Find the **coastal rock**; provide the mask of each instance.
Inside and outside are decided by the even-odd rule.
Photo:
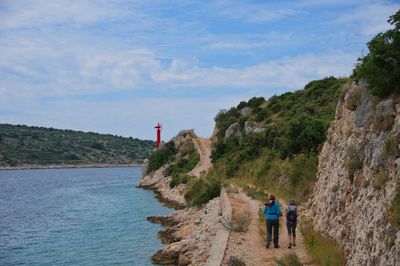
[[[174,265],[178,264],[179,260],[179,258],[182,246],[180,243],[173,243],[156,252],[152,257],[152,262],[156,264],[167,265]]]
[[[141,176],[142,177],[146,176],[148,174],[149,160],[146,158],[143,163],[142,167]]]
[[[191,260],[185,255],[181,254],[179,257],[178,264],[180,266],[185,266],[190,264],[191,262]]]
[[[147,220],[153,223],[157,223],[165,227],[171,227],[176,225],[179,224],[179,221],[176,221],[173,217],[167,216],[150,216],[146,218],[148,219]]]

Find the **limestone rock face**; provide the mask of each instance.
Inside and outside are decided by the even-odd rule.
[[[241,116],[249,116],[251,114],[252,110],[252,108],[250,107],[245,107],[241,109],[240,112]]]
[[[226,140],[228,138],[233,136],[234,137],[241,139],[243,134],[242,133],[240,124],[237,122],[232,124],[228,127],[228,128],[225,133],[224,140]]]
[[[244,125],[244,129],[245,135],[246,135],[253,132],[255,133],[259,133],[265,130],[265,127],[261,126],[259,126],[256,122],[252,121],[246,121]]]
[[[309,203],[307,214],[313,222],[315,229],[335,239],[345,252],[348,265],[400,265],[400,232],[388,221],[388,211],[396,192],[396,187],[400,185],[400,153],[398,144],[400,144],[400,108],[396,108],[400,100],[392,98],[380,102],[368,95],[365,83],[351,84],[337,106],[336,117],[328,132],[327,139],[320,154],[317,178],[312,197]],[[362,91],[357,105],[354,111],[348,109],[349,101],[354,101],[351,96],[356,89]],[[384,181],[377,185],[379,175],[386,175]],[[388,153],[388,144],[391,149]]]

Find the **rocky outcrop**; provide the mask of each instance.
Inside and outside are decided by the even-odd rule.
[[[142,177],[140,182],[139,187],[146,189],[154,190],[157,199],[158,199],[167,206],[172,208],[181,209],[185,207],[186,203],[183,195],[186,185],[182,184],[177,186],[173,188],[170,188],[170,183],[172,178],[169,176],[165,176],[164,173],[165,169],[170,165],[168,164],[164,165],[156,171],[149,172],[148,168],[149,160],[145,159],[142,169]],[[189,148],[193,145],[197,147],[194,139],[196,136],[193,129],[180,131],[171,141],[173,141],[177,150],[176,159],[179,159],[182,155],[182,151]],[[165,144],[162,144],[160,148],[161,150]]]
[[[336,117],[328,132],[327,139],[320,154],[317,178],[312,198],[309,203],[308,215],[313,222],[315,229],[333,238],[344,250],[348,265],[400,265],[400,231],[389,222],[388,215],[390,205],[400,184],[400,103],[400,99],[392,97],[387,100],[379,102],[368,94],[365,82],[351,84],[342,96],[337,106]]]
[[[245,135],[249,134],[250,133],[259,133],[266,130],[264,126],[261,126],[257,123],[253,121],[246,121],[244,124],[244,129]]]
[[[213,252],[216,248],[222,248],[221,254],[221,261],[225,249],[227,237],[224,243],[220,243],[223,235],[221,232],[229,233],[225,227],[221,224],[222,216],[220,197],[212,200],[202,207],[175,211],[163,219],[157,218],[150,218],[150,220],[163,223],[168,227],[165,231],[161,231],[159,235],[163,242],[169,244],[152,256],[152,262],[165,265],[220,265],[213,262],[210,264],[209,260],[211,259]],[[223,247],[218,247],[215,242],[219,243]]]
[[[139,186],[144,189],[149,189],[154,191],[158,200],[166,205],[166,206],[177,209],[182,209],[187,205],[183,196],[184,186],[180,185],[173,188],[170,188],[169,184],[171,180],[171,177],[165,177],[163,173],[166,167],[166,166],[161,167],[161,168],[154,172],[144,176],[142,176]]]
[[[182,184],[173,188],[169,186],[172,177],[164,176],[165,170],[170,164],[165,164],[159,169],[153,172],[148,172],[148,166],[144,165],[140,187],[147,189],[151,189],[155,192],[158,199],[168,205],[177,209],[169,215],[164,217],[160,216],[152,216],[147,218],[151,222],[158,223],[168,228],[158,233],[158,237],[166,246],[157,252],[151,257],[154,263],[166,265],[220,265],[216,261],[222,261],[223,256],[229,232],[222,224],[222,220],[229,220],[229,213],[221,209],[228,205],[222,192],[223,197],[218,197],[210,201],[205,205],[201,207],[195,207],[183,209],[186,205],[183,193],[186,185]],[[202,173],[206,172],[211,165],[210,157],[211,149],[211,141],[208,139],[197,138],[192,130],[184,130],[172,139],[175,145],[177,152],[173,157],[181,159],[183,150],[190,148],[190,145],[194,145],[200,156],[200,160],[196,167],[186,174],[198,179]]]
[[[234,137],[240,139],[242,138],[243,134],[242,135],[242,130],[240,124],[238,122],[234,122],[236,123],[231,124],[228,128],[225,133],[224,140],[229,139],[227,138]]]

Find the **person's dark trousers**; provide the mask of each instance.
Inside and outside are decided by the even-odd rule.
[[[279,239],[279,220],[270,221],[268,220],[266,221],[267,233],[267,246],[269,246],[272,240],[272,232],[273,230],[274,238],[274,246],[277,247],[278,247]]]

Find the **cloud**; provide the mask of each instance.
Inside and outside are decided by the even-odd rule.
[[[283,87],[292,89],[299,88],[309,80],[332,75],[342,76],[346,76],[350,74],[352,66],[355,56],[338,51],[328,54],[311,54],[285,58],[274,60],[261,64],[238,68],[227,68],[219,67],[203,68],[196,66],[192,66],[188,68],[172,66],[169,69],[154,73],[153,77],[156,82],[163,85],[172,84],[176,86],[192,87],[201,88],[205,87],[210,88],[221,88],[225,87],[234,88],[252,89],[269,88],[281,88]]]
[[[302,11],[293,8],[286,4],[280,5],[270,3],[256,4],[251,4],[239,3],[235,1],[221,1],[215,6],[218,10],[217,15],[227,17],[229,18],[254,23],[265,23],[279,20],[302,13]]]
[[[219,49],[223,50],[227,49],[232,50],[239,50],[258,49],[279,46],[290,41],[293,37],[293,33],[281,33],[272,31],[265,34],[255,34],[251,35],[249,34],[225,35],[213,36],[208,39],[212,42],[209,47],[213,49]]]
[[[92,23],[107,19],[115,18],[124,14],[124,12],[115,8],[110,2],[104,1],[78,0],[59,0],[55,1],[39,0],[34,1],[24,0],[20,1],[6,0],[0,4],[0,29],[11,29],[30,28],[34,27],[66,23],[72,23],[77,25],[81,24]]]
[[[369,36],[373,36],[381,32],[383,32],[391,28],[390,24],[387,21],[389,16],[393,15],[396,11],[400,9],[400,4],[396,3],[376,3],[374,4],[364,5],[360,6],[355,9],[345,13],[339,16],[339,17],[333,21],[342,25],[346,27],[352,26],[357,28],[363,35]]]
[[[291,57],[286,57],[268,61],[259,64],[237,67],[223,67],[219,66],[201,67],[194,61],[174,58],[166,64],[154,51],[138,48],[121,51],[105,51],[101,49],[96,51],[77,53],[73,51],[64,55],[52,56],[38,59],[36,54],[33,66],[30,54],[24,54],[0,65],[7,78],[0,83],[2,88],[0,92],[3,97],[6,93],[21,96],[30,94],[37,97],[48,96],[62,96],[99,93],[126,90],[154,90],[167,93],[169,89],[180,89],[184,95],[188,89],[193,89],[206,91],[225,88],[242,89],[286,88],[291,89],[300,88],[309,80],[332,75],[344,76],[349,74],[357,56],[340,51],[334,51],[327,54],[308,54]],[[37,68],[38,64],[43,67]]]

